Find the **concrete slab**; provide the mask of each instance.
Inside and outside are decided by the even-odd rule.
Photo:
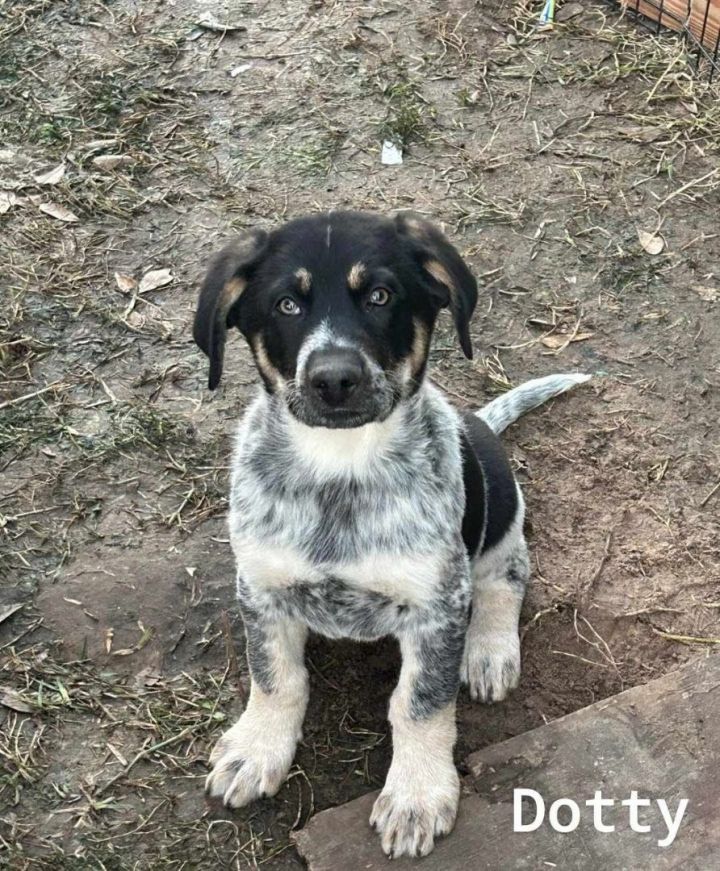
[[[709,871],[720,867],[720,654],[703,658],[646,685],[632,689],[525,734],[476,752],[467,761],[471,774],[466,778],[455,833],[437,844],[434,852],[424,860],[395,859],[393,868],[421,867],[423,871],[450,871],[560,868],[564,871],[631,871],[681,868],[685,871]],[[311,871],[374,871],[389,866],[367,822],[376,793],[316,815],[294,838]],[[512,821],[515,789],[533,789],[543,797],[546,808],[544,823],[533,832],[516,832]],[[579,805],[580,821],[575,831],[557,832],[548,823],[549,806],[557,799],[571,799]],[[667,802],[666,813],[675,818],[682,798],[688,802],[674,841],[664,848],[657,843],[668,839],[668,828],[657,800]],[[593,808],[585,804],[598,790],[615,804],[602,806],[602,824],[616,827],[611,833],[596,830]],[[640,799],[651,799],[651,806],[639,807],[637,821],[651,830],[632,831],[628,806],[621,805],[635,791]],[[522,817],[526,823],[535,817],[535,800],[528,800]],[[561,826],[571,819],[567,806],[557,814]]]

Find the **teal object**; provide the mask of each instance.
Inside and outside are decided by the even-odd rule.
[[[545,5],[539,19],[540,24],[546,24],[554,22],[555,8],[555,0],[546,0]]]

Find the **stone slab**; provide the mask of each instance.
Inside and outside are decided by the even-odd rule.
[[[399,859],[392,862],[393,869],[420,868],[424,871],[450,871],[560,868],[564,871],[638,871],[642,869],[720,870],[720,655],[714,654],[697,660],[668,675],[595,704],[532,731],[472,754],[466,762],[471,773],[465,780],[457,824],[451,836],[438,842],[432,855],[421,860]],[[345,805],[319,813],[294,838],[311,871],[372,871],[389,867],[376,836],[367,823],[376,792]],[[545,823],[534,832],[521,833],[513,831],[513,792],[516,788],[535,789],[546,801]],[[558,798],[572,798],[580,807],[580,824],[573,832],[557,833],[547,823],[547,808]],[[683,797],[689,801],[675,841],[666,848],[657,844],[668,832],[656,800],[664,798],[672,815]],[[639,809],[640,822],[651,825],[651,832],[638,833],[629,828],[628,809],[619,804],[634,791],[653,800],[651,807]],[[592,809],[584,804],[598,789],[616,805],[602,809],[605,825],[615,824],[615,832],[599,832],[594,828]],[[526,820],[532,819],[532,802],[523,813]],[[567,808],[559,817],[561,823],[568,819]]]

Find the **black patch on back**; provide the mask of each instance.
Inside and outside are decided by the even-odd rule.
[[[463,428],[461,438],[463,457],[463,473],[466,501],[462,530],[464,542],[470,556],[475,556],[484,526],[485,532],[481,553],[487,551],[502,539],[512,522],[518,509],[518,500],[514,476],[500,440],[487,424],[473,413],[460,411]]]
[[[462,535],[466,550],[470,557],[474,556],[477,551],[481,541],[485,525],[485,479],[479,461],[465,431],[461,430],[460,437],[463,471],[463,479],[465,495],[465,508],[462,524]]]

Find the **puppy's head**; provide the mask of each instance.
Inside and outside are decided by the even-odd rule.
[[[272,232],[251,231],[216,255],[201,290],[194,328],[194,339],[210,359],[209,388],[214,389],[221,378],[226,331],[236,326],[246,337],[267,390],[280,396],[296,419],[311,426],[347,428],[385,419],[401,401],[415,393],[423,377],[434,323],[440,309],[450,307],[463,352],[469,359],[472,355],[468,325],[477,299],[476,282],[457,251],[434,225],[409,212],[390,218],[365,213],[339,212],[296,219]]]

